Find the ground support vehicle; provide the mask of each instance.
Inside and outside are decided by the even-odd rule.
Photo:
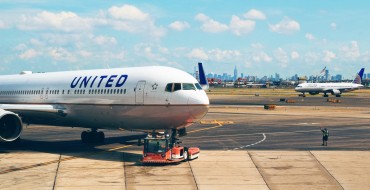
[[[201,150],[197,147],[186,147],[180,146],[180,143],[176,137],[176,132],[171,134],[165,132],[163,133],[149,133],[147,137],[144,140],[143,156],[141,160],[139,160],[143,163],[154,164],[164,164],[177,163],[183,161],[192,160],[198,158]]]

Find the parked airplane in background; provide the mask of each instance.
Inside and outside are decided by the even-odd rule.
[[[154,131],[155,130],[183,130],[188,126],[198,121],[208,112],[209,100],[205,92],[195,78],[187,73],[174,68],[159,66],[151,66],[149,67],[138,67],[126,68],[59,72],[41,73],[23,72],[18,75],[12,75],[0,76],[0,141],[10,142],[18,140],[22,131],[23,123],[30,124],[91,128],[91,131],[84,131],[81,135],[82,141],[87,142],[95,141],[100,142],[104,141],[104,133],[96,129],[121,129]],[[203,76],[204,72],[199,73]]]
[[[364,72],[364,68],[362,68],[356,75],[356,76],[352,83],[303,83],[298,85],[295,89],[295,91],[303,93],[303,97],[305,97],[305,93],[307,92],[311,95],[315,95],[320,93],[324,93],[324,97],[328,97],[327,93],[331,93],[332,95],[336,95],[336,97],[340,97],[342,93],[357,90],[360,88],[363,88],[362,81],[362,77]]]

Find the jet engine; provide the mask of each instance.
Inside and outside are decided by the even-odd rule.
[[[319,94],[319,92],[309,92],[310,95],[315,95]]]
[[[19,138],[20,135],[23,128],[21,118],[16,114],[12,112],[0,109],[0,141],[5,142],[10,142],[14,141]]]
[[[340,90],[334,89],[333,89],[331,93],[333,95],[337,95],[341,94]]]

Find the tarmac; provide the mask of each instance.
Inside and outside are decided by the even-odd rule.
[[[0,144],[0,189],[155,189],[285,189],[370,189],[370,109],[367,104],[358,102],[366,102],[366,97],[347,97],[342,99],[342,104],[331,104],[324,102],[322,97],[307,98],[294,104],[280,103],[278,97],[266,97],[278,105],[275,110],[263,110],[264,99],[254,99],[253,104],[244,104],[242,99],[231,104],[220,96],[217,104],[213,103],[208,114],[201,122],[188,128],[188,135],[182,139],[184,146],[200,146],[202,155],[197,159],[173,165],[150,166],[139,163],[142,147],[136,146],[136,140],[145,134],[128,131],[104,131],[107,138],[104,145],[87,145],[80,142],[80,134],[83,129],[48,126],[29,126],[23,131],[21,144],[17,146]],[[329,129],[330,134],[328,146],[321,146],[321,134],[320,127]],[[316,104],[321,101],[325,103]]]

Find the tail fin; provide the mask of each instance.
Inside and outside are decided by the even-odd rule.
[[[355,78],[352,83],[359,84],[363,83],[362,82],[362,79],[364,71],[364,68],[363,68],[358,72],[360,73],[357,73]]]
[[[209,87],[208,81],[207,81],[204,70],[202,65],[203,64],[199,62],[198,64],[199,72],[199,82],[203,89],[203,90],[207,90]]]

